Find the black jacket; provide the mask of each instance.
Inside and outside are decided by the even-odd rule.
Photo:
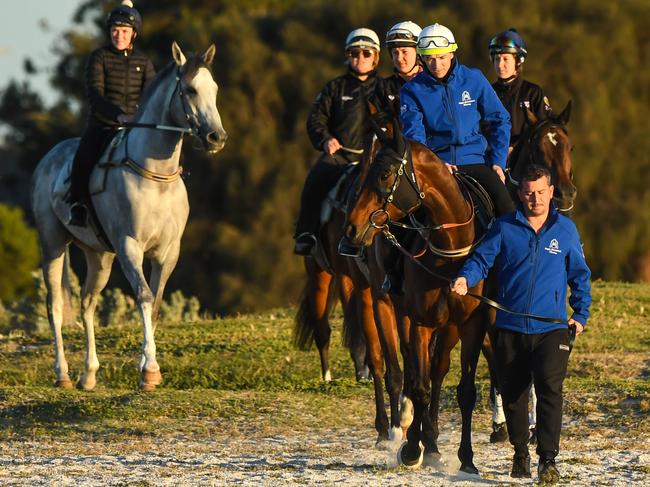
[[[541,87],[533,83],[526,81],[519,76],[507,84],[499,80],[492,85],[502,103],[511,116],[511,135],[510,146],[514,146],[526,127],[527,122],[525,112],[525,108],[529,108],[538,118],[545,119],[551,114],[551,107],[547,97],[545,97]]]
[[[375,96],[372,100],[379,109],[385,112],[391,117],[395,117],[399,118],[399,95],[401,87],[405,84],[405,80],[396,73],[381,80],[375,91]]]
[[[155,77],[155,72],[152,62],[140,51],[135,49],[119,51],[110,45],[98,49],[91,53],[86,68],[86,83],[87,95],[90,105],[88,123],[105,125],[115,123],[120,114],[134,115],[138,109],[138,103],[145,86]]]
[[[322,151],[325,141],[333,136],[345,147],[358,150],[363,149],[366,138],[372,131],[368,118],[368,112],[366,101],[374,91],[379,80],[378,76],[373,71],[364,82],[349,73],[336,78],[327,83],[314,102],[307,120],[307,131],[311,142],[316,150]]]

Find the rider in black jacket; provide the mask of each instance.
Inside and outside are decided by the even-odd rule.
[[[546,119],[551,112],[551,106],[541,87],[524,79],[522,75],[523,64],[528,54],[524,40],[515,29],[511,28],[494,36],[489,43],[489,54],[499,80],[491,84],[511,117],[511,130],[510,151],[526,128],[527,120],[524,112],[528,108],[540,119]]]
[[[329,81],[316,99],[307,120],[307,132],[314,148],[324,153],[308,173],[301,196],[301,206],[296,224],[294,253],[301,255],[309,255],[316,242],[316,237],[320,223],[319,214],[323,199],[341,175],[346,165],[360,162],[365,142],[372,132],[372,128],[369,122],[366,101],[376,88],[379,79],[376,73],[380,47],[378,38],[375,32],[366,28],[354,29],[347,37],[345,48],[348,59],[348,73]]]
[[[88,120],[73,162],[69,198],[71,204],[69,225],[85,226],[87,218],[87,210],[84,202],[88,195],[88,181],[94,165],[107,141],[114,135],[116,126],[130,121],[137,111],[139,98],[145,87],[155,76],[153,64],[142,52],[133,48],[133,41],[142,29],[142,18],[130,0],[123,0],[121,5],[110,11],[107,20],[107,28],[111,43],[91,52],[86,69],[86,87],[89,104]]]
[[[386,35],[385,44],[391,56],[394,69],[394,74],[383,79],[376,92],[379,102],[384,109],[389,108],[395,116],[399,117],[399,91],[404,84],[423,70],[416,52],[417,38],[422,29],[412,21],[404,21],[396,24],[390,28]]]

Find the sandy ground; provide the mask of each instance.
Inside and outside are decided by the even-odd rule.
[[[114,443],[42,442],[0,442],[0,485],[79,485],[88,486],[111,485],[274,485],[337,485],[354,486],[377,485],[387,486],[400,485],[456,486],[475,485],[533,485],[536,481],[536,460],[533,455],[533,478],[527,481],[510,479],[509,474],[512,453],[508,444],[494,445],[489,443],[487,432],[474,432],[475,462],[481,473],[480,477],[457,473],[458,462],[455,454],[460,434],[458,429],[443,426],[440,443],[444,464],[424,466],[415,471],[396,466],[395,453],[376,449],[369,430],[320,431],[308,434],[290,433],[270,437],[257,435],[193,441],[181,436],[174,438],[132,440]],[[650,442],[643,440],[633,441],[605,427],[582,432],[578,424],[566,424],[571,432],[563,436],[558,464],[564,485],[601,485],[610,486],[650,485]]]

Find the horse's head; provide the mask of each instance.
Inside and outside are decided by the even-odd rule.
[[[399,131],[393,139],[389,137],[381,130],[377,133],[379,146],[373,149],[366,175],[361,181],[356,198],[348,213],[345,234],[349,244],[369,246],[378,232],[386,226],[390,220],[397,220],[401,218],[419,204],[417,195],[408,181],[407,167],[409,158],[407,142]]]
[[[171,115],[175,118],[184,119],[185,123],[189,123],[193,132],[201,141],[207,152],[214,153],[220,151],[224,146],[227,139],[227,134],[222,125],[221,118],[216,105],[218,87],[212,75],[211,66],[215,53],[215,46],[211,45],[202,56],[194,56],[187,59],[176,42],[171,45],[173,58],[179,69],[179,88],[181,103],[176,107],[177,113]]]
[[[531,128],[529,140],[530,161],[546,167],[550,170],[554,187],[554,200],[560,212],[570,212],[573,208],[577,190],[573,182],[571,155],[572,146],[568,136],[566,125],[569,120],[571,109],[571,100],[559,115],[550,117],[544,120],[539,120],[529,109],[525,112]],[[526,169],[522,167],[517,169]]]

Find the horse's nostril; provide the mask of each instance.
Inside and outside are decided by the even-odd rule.
[[[211,144],[225,143],[227,139],[227,133],[225,132],[213,131],[206,135],[206,140]]]

